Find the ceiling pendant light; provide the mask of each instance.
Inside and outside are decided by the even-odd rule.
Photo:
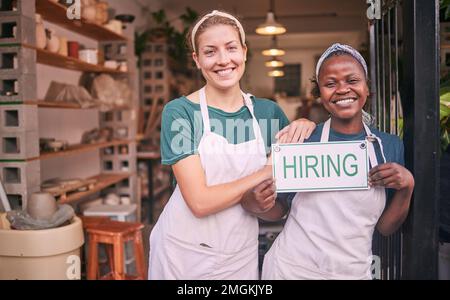
[[[264,35],[277,35],[282,34],[286,32],[286,28],[281,24],[276,22],[275,18],[274,7],[274,0],[270,0],[270,9],[268,13],[267,14],[266,21],[262,24],[257,27],[256,32],[257,34]]]
[[[277,38],[278,37],[274,36],[272,38],[272,45],[270,48],[270,49],[263,50],[262,53],[265,56],[271,56],[273,57],[285,55],[285,51],[279,48],[278,47],[277,42]]]
[[[284,62],[280,60],[279,61],[276,57],[272,57],[272,59],[268,61],[266,61],[265,66],[268,67],[282,67],[284,66]]]
[[[283,77],[284,75],[284,71],[277,69],[271,71],[269,71],[268,74],[269,77]]]

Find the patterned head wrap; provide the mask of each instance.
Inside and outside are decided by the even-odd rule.
[[[347,53],[357,60],[362,66],[364,70],[366,78],[368,78],[368,70],[367,65],[364,59],[358,51],[352,47],[348,45],[338,44],[340,43],[336,43],[331,46],[323,53],[318,62],[316,68],[316,79],[318,82],[319,73],[321,66],[325,60],[329,57],[335,52],[341,51]]]
[[[227,18],[233,20],[236,24],[239,30],[242,44],[245,46],[245,33],[241,24],[235,17],[227,13],[218,11],[219,10],[215,10],[210,13],[206,15],[201,19],[197,22],[192,31],[191,38],[192,45],[194,52],[198,52],[197,51],[195,44],[195,36],[198,30],[202,23],[211,17],[215,16],[219,16]]]

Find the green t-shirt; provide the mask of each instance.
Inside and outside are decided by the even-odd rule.
[[[161,146],[162,164],[171,165],[188,156],[193,154],[197,154],[198,145],[203,134],[203,124],[201,116],[200,104],[194,103],[183,96],[173,100],[166,104],[162,113],[161,130]],[[252,118],[249,109],[245,106],[241,107],[238,111],[230,113],[219,109],[208,106],[211,131],[226,138],[229,143],[237,144],[253,140],[255,136],[252,125]],[[259,125],[266,147],[266,152],[269,152],[271,144],[275,142],[275,135],[280,130],[289,124],[287,117],[276,103],[270,100],[252,97],[255,117],[258,121]]]

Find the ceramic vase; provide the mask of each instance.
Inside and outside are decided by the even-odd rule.
[[[52,29],[48,29],[46,30],[47,36],[47,50],[54,53],[58,52],[60,44],[58,37],[55,35],[55,31]]]
[[[46,33],[42,18],[40,14],[36,14],[36,47],[42,49],[43,49],[46,47],[47,41]]]

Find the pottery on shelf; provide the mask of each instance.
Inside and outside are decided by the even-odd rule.
[[[60,46],[60,42],[58,37],[56,35],[54,30],[52,29],[46,29],[47,37],[47,50],[51,52],[56,53],[58,52]]]
[[[47,42],[47,38],[45,28],[43,22],[42,16],[39,14],[35,14],[36,22],[36,47],[42,49],[44,49],[46,46]]]
[[[108,19],[108,3],[104,1],[99,1],[96,5],[96,23],[100,25],[107,23]]]
[[[81,15],[84,20],[88,22],[94,23],[96,20],[97,11],[96,6],[96,2],[91,0],[83,0],[82,2],[82,6]]]
[[[33,193],[27,204],[27,212],[33,219],[38,220],[49,220],[54,214],[57,210],[57,204],[55,198],[51,194],[47,193]]]
[[[66,56],[68,56],[68,41],[66,37],[60,37],[59,40],[60,44],[58,53],[61,55]]]

